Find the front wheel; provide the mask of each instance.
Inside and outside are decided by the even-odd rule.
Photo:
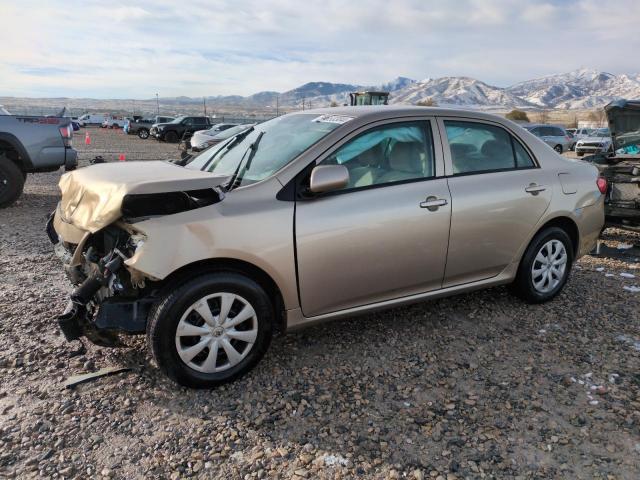
[[[551,300],[560,292],[566,283],[570,272],[574,256],[573,246],[571,240],[565,231],[558,227],[551,227],[543,230],[536,235],[525,252],[520,264],[517,275],[512,287],[515,294],[529,303],[541,303]]]
[[[173,131],[170,131],[165,134],[165,141],[169,143],[176,143],[178,140],[179,139],[177,133]]]
[[[579,158],[580,157],[584,156],[584,152],[576,152],[576,154]]]
[[[559,144],[555,146],[554,149],[557,153],[561,154],[563,153],[563,149],[562,145]]]
[[[272,336],[273,310],[268,296],[258,283],[238,273],[221,272],[199,276],[172,290],[154,306],[149,315],[147,330],[147,337],[152,354],[160,369],[171,379],[184,386],[194,388],[212,388],[239,378],[253,368],[267,351]]]
[[[138,129],[138,134],[139,138],[143,139],[147,139],[149,136],[149,130],[145,129],[140,129],[139,131]]]

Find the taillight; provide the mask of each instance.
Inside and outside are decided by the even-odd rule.
[[[596,183],[599,190],[603,195],[607,193],[608,184],[606,179],[602,177],[598,177]]]
[[[63,138],[71,138],[72,134],[72,129],[71,125],[67,125],[59,128],[60,134],[61,134]]]
[[[60,133],[63,139],[64,144],[67,148],[72,146],[72,139],[73,129],[70,123],[69,125],[62,127],[59,128]]]

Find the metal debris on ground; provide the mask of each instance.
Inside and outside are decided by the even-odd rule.
[[[86,374],[76,375],[70,377],[65,381],[64,386],[67,388],[73,388],[78,385],[106,376],[109,376],[129,371],[132,369],[128,367],[106,367],[94,372]]]

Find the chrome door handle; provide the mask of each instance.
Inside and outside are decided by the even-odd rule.
[[[430,211],[436,211],[439,207],[447,205],[448,203],[446,199],[440,199],[434,196],[430,196],[424,201],[419,204],[421,208],[426,208]]]
[[[546,190],[546,187],[542,186],[543,185],[538,185],[534,183],[532,183],[527,187],[525,188],[525,192],[529,193],[533,195],[537,195],[538,193]]]

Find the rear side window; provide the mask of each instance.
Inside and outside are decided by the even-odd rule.
[[[565,136],[565,132],[559,128],[555,127],[551,127],[553,137],[554,136]]]
[[[463,174],[531,167],[535,165],[529,154],[524,148],[512,135],[502,128],[495,126],[481,123],[456,121],[444,121],[451,154],[454,174]]]

